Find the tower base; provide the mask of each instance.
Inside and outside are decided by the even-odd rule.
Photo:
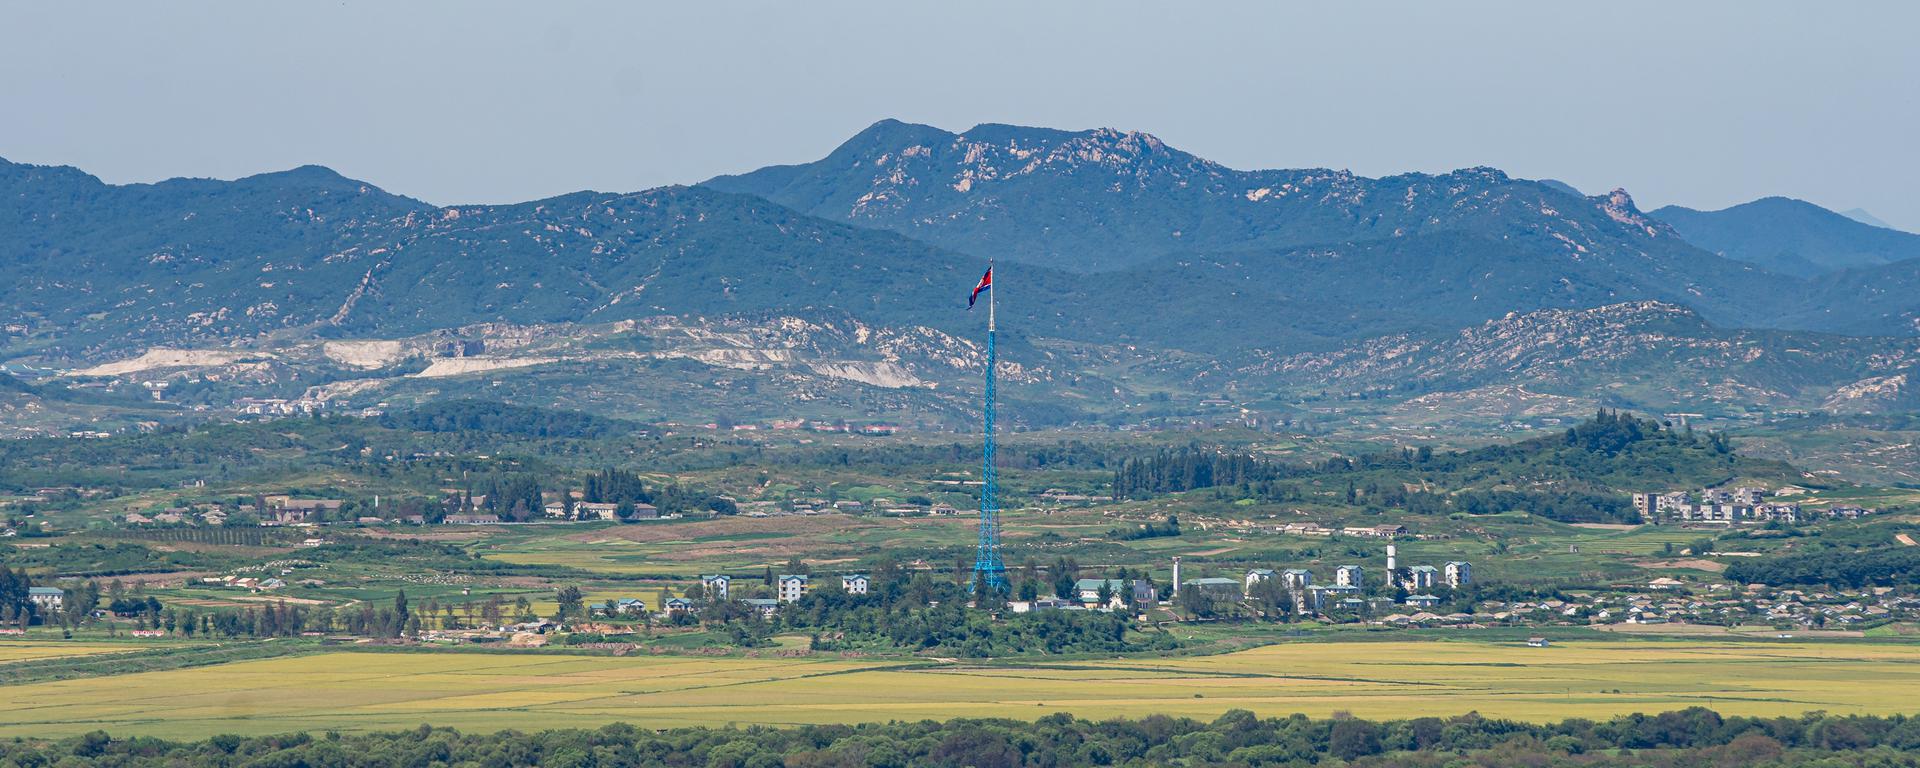
[[[1006,578],[1006,570],[1004,566],[997,563],[991,564],[977,564],[970,582],[970,586],[972,593],[979,594],[983,585],[991,591],[1003,593],[1009,592],[1010,588]]]

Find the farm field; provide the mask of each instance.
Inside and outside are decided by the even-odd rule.
[[[870,553],[878,541],[906,550],[962,544],[973,532],[951,520],[831,517],[734,518],[670,523],[651,523],[535,537],[513,537],[475,550],[488,559],[523,565],[559,565],[612,574],[658,574],[688,577],[708,571],[749,571],[799,555],[818,562],[850,561]]]
[[[128,644],[102,643],[43,643],[9,640],[0,642],[0,664],[48,658],[67,657],[143,650],[172,645],[166,642],[138,641]]]
[[[396,729],[427,722],[477,731],[594,725],[619,720],[650,728],[698,725],[827,723],[986,716],[1031,719],[1062,711],[1093,718],[1166,714],[1209,718],[1238,707],[1269,717],[1297,712],[1320,717],[1343,711],[1371,719],[1466,713],[1539,721],[1708,706],[1727,714],[1793,714],[1817,709],[1839,714],[1912,713],[1911,691],[1920,688],[1920,646],[1865,642],[1744,642],[1690,639],[1669,641],[1570,641],[1547,649],[1472,641],[1296,642],[1213,656],[982,665],[812,657],[589,657],[529,654],[339,652],[170,671],[0,687],[0,736],[77,734],[92,730],[186,738],[222,733]]]

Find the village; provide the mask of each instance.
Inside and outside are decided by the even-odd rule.
[[[1803,511],[1801,503],[1771,499],[1787,496],[1765,488],[1750,487],[1706,488],[1696,494],[1685,491],[1658,493],[1643,492],[1631,494],[1632,506],[1643,522],[1655,524],[1737,525],[1794,524],[1817,517],[1833,519],[1852,519],[1874,514],[1877,510],[1853,505],[1837,504]],[[1800,493],[1803,489],[1782,489]]]

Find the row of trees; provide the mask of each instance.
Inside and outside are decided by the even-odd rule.
[[[1638,768],[1910,766],[1920,760],[1920,718],[1821,714],[1770,718],[1725,717],[1705,708],[1665,713],[1541,724],[1491,719],[1473,715],[1378,722],[1349,717],[1311,719],[1301,715],[1264,719],[1244,710],[1231,710],[1210,722],[1156,715],[1138,719],[1084,720],[1062,712],[1035,720],[955,720],[765,728],[690,728],[654,732],[621,722],[596,729],[470,734],[424,725],[410,731],[346,735],[218,736],[199,742],[177,742],[147,737],[123,739],[98,731],[58,741],[0,741],[0,764],[26,766],[91,764],[138,768],[252,765],[377,768],[434,765],[539,765],[553,768],[694,767],[967,766],[978,768],[1198,765],[1271,766],[1351,765],[1366,768],[1478,765],[1520,768]]]
[[[24,568],[15,570],[0,564],[0,625],[9,625],[23,627],[32,622],[38,613],[38,607],[31,599],[31,588],[36,585],[30,575]]]
[[[635,505],[646,504],[656,507],[662,515],[707,512],[718,514],[734,514],[738,507],[729,499],[674,483],[654,483],[629,470],[609,468],[586,477],[581,493],[582,501],[617,505],[617,514],[623,521],[635,517]],[[450,506],[454,509],[477,508],[514,521],[530,520],[544,515],[545,496],[550,486],[532,472],[489,475],[484,482],[454,498]],[[562,485],[556,493],[569,516],[577,515],[571,490]]]

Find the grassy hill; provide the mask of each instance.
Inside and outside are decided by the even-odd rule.
[[[1126,461],[1112,475],[1116,498],[1147,499],[1159,494],[1201,491],[1223,500],[1245,499],[1260,502],[1307,502],[1357,507],[1371,511],[1399,510],[1417,515],[1490,514],[1519,510],[1566,522],[1632,522],[1638,519],[1626,502],[1631,492],[1716,486],[1737,479],[1763,479],[1777,484],[1801,479],[1800,473],[1788,464],[1740,457],[1724,435],[1702,434],[1625,414],[1604,411],[1560,434],[1458,451],[1436,451],[1426,447],[1337,457],[1309,464],[1274,461],[1257,456],[1190,447]]]

